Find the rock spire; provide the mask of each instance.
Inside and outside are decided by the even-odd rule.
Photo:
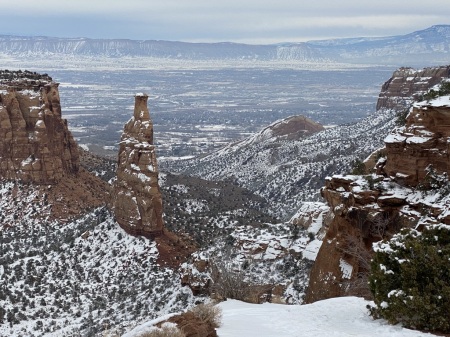
[[[116,220],[127,232],[134,235],[153,236],[161,234],[164,226],[162,218],[162,199],[158,182],[158,169],[153,141],[153,126],[147,106],[148,95],[144,94],[135,94],[135,105],[133,117],[126,124],[121,139],[118,158],[117,177],[114,189],[114,205]]]

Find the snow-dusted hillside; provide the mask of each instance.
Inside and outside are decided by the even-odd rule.
[[[381,110],[355,124],[338,126],[323,131],[303,139],[295,140],[287,140],[271,137],[267,133],[267,129],[241,142],[230,145],[206,157],[177,162],[169,162],[165,164],[169,170],[190,174],[211,180],[232,180],[238,184],[247,188],[270,201],[269,210],[275,215],[286,219],[296,211],[304,201],[314,201],[320,199],[319,190],[323,185],[326,176],[351,171],[350,163],[357,159],[362,160],[372,152],[382,146],[384,138],[393,127],[396,119],[396,113],[391,110]]]
[[[182,310],[192,305],[194,298],[189,288],[181,286],[178,273],[157,264],[159,254],[155,242],[141,237],[131,237],[121,229],[105,209],[98,209],[68,223],[52,221],[45,217],[48,207],[45,200],[36,199],[32,186],[22,188],[32,196],[27,199],[14,189],[14,183],[3,183],[0,187],[0,212],[1,216],[0,237],[0,336],[59,336],[79,332],[84,336],[93,336],[102,330],[110,328],[118,332],[125,331],[129,324]],[[36,215],[43,215],[40,220]]]

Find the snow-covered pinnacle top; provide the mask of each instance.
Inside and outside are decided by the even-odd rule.
[[[135,101],[134,114],[133,116],[135,120],[145,121],[149,121],[150,119],[149,111],[147,106],[148,96],[148,95],[143,93],[139,93],[135,95]]]

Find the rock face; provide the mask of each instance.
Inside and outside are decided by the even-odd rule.
[[[443,78],[448,78],[450,75],[450,66],[443,66],[441,67],[433,67],[416,70],[412,68],[401,68],[395,71],[390,79],[383,84],[377,103],[377,110],[384,108],[388,109],[397,108],[407,108],[414,98],[417,100],[419,96],[427,91],[431,87],[441,82]]]
[[[436,172],[450,174],[450,99],[447,96],[430,102],[423,102],[415,104],[407,117],[406,126],[398,129],[385,139],[386,152],[387,158],[386,162],[378,164],[378,172],[385,175],[395,177],[400,181],[409,186],[417,186],[418,184],[425,183],[427,172],[426,168],[431,165]]]
[[[371,248],[373,242],[390,237],[404,227],[419,227],[437,223],[450,224],[450,198],[448,178],[450,173],[450,96],[444,96],[431,101],[416,103],[411,109],[405,126],[396,128],[385,140],[385,148],[374,153],[368,162],[376,163],[372,174],[362,176],[346,175],[327,178],[326,185],[322,190],[322,196],[326,199],[334,214],[334,218],[324,239],[311,273],[309,287],[306,298],[308,303],[327,298],[345,295],[367,295],[367,276],[370,269]]]
[[[126,124],[121,138],[118,161],[117,178],[114,189],[115,194],[114,205],[116,220],[128,233],[135,235],[154,236],[162,233],[164,227],[162,217],[162,199],[158,183],[158,171],[155,150],[153,143],[153,126],[147,106],[148,95],[138,93],[135,97],[134,115]]]
[[[79,170],[78,148],[67,126],[67,121],[61,118],[61,108],[58,87],[58,83],[53,82],[49,76],[28,72],[20,72],[0,71],[0,176],[7,179],[19,179],[25,182],[31,182],[41,184],[54,184],[67,175],[77,174]]]

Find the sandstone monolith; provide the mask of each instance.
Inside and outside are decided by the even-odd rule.
[[[126,124],[121,138],[118,158],[117,177],[114,189],[114,209],[116,220],[124,230],[133,235],[142,235],[148,237],[161,234],[164,226],[162,216],[162,199],[158,182],[158,169],[153,141],[153,126],[147,106],[148,95],[138,93],[135,97],[135,105],[133,117]]]

